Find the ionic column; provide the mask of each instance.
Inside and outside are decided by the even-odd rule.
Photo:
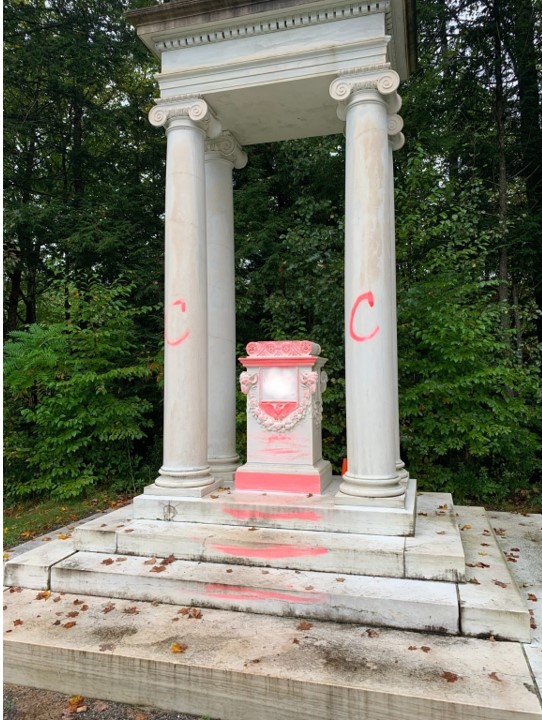
[[[202,496],[214,487],[207,456],[207,270],[204,152],[206,131],[213,136],[219,134],[221,128],[204,100],[196,98],[182,98],[177,101],[163,101],[150,111],[149,120],[155,126],[165,126],[167,135],[165,219],[164,420],[163,464],[151,492],[160,494],[191,495]]]
[[[388,129],[388,96],[393,96],[399,84],[399,77],[395,71],[385,68],[357,74],[342,75],[331,84],[330,95],[341,104],[338,111],[346,122],[345,268],[345,358],[348,468],[340,488],[339,502],[346,496],[361,498],[386,498],[401,495],[405,492],[396,469],[397,384],[394,357],[396,346],[393,302],[395,294],[392,267],[391,193]]]
[[[233,482],[233,474],[239,464],[239,458],[236,452],[236,346],[235,281],[232,169],[245,167],[248,158],[230,132],[226,131],[214,140],[207,140],[205,147],[205,168],[207,235],[208,362],[208,459],[213,477]]]

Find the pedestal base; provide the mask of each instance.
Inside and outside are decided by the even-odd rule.
[[[235,474],[235,490],[240,491],[269,492],[321,495],[331,482],[332,476],[331,463],[322,459],[314,465],[274,464],[249,462],[239,468]]]

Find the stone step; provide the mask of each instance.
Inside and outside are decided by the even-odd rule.
[[[223,563],[205,563],[167,558],[163,561],[153,558],[82,551],[52,566],[50,589],[54,592],[83,593],[130,600],[157,601],[186,606],[211,607],[257,613],[331,620],[455,634],[459,633],[459,617],[456,586],[451,583],[358,576],[249,566],[233,566]]]
[[[416,481],[411,479],[407,482],[405,497],[385,499],[367,499],[357,498],[354,505],[334,504],[341,480],[335,477],[321,495],[308,495],[250,492],[238,492],[227,486],[223,486],[203,497],[155,494],[156,486],[149,486],[142,495],[135,497],[133,502],[134,518],[140,519],[236,525],[295,530],[304,530],[394,536],[414,536],[416,515]]]
[[[520,644],[333,623],[237,613],[203,608],[201,619],[179,614],[173,606],[139,601],[129,603],[80,594],[37,599],[35,589],[4,595],[4,681],[44,688],[72,695],[157,707],[176,715],[186,713],[230,720],[354,720],[434,720],[445,717],[456,720],[542,720],[542,708],[534,686],[532,674]]]
[[[75,546],[78,550],[164,557],[172,553],[180,559],[271,567],[389,577],[453,581],[463,581],[465,577],[465,564],[463,548],[452,505],[446,505],[440,495],[436,498],[429,494],[418,497],[419,513],[416,536],[411,538],[262,528],[257,526],[247,527],[206,523],[179,523],[155,520],[137,520],[110,523],[101,518],[78,527],[74,534]]]

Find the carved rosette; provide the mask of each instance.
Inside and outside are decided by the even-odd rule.
[[[156,105],[149,113],[149,120],[152,125],[156,127],[166,126],[166,129],[175,118],[185,118],[190,120],[203,130],[209,138],[213,139],[218,137],[222,131],[222,127],[208,104],[203,98],[196,96],[179,96],[175,97],[156,99]]]
[[[399,74],[387,64],[355,68],[342,72],[331,84],[329,91],[332,98],[338,102],[337,115],[341,120],[345,120],[348,104],[355,98],[359,98],[359,93],[365,90],[377,91],[386,102],[388,113],[388,133],[393,150],[399,150],[404,144],[404,137],[401,131],[403,127],[402,118],[397,114],[401,107],[401,98],[396,92],[400,82]]]
[[[300,357],[319,356],[321,349],[319,345],[307,340],[301,341],[266,341],[252,342],[248,343],[246,347],[247,355],[252,358],[257,357],[267,358],[272,357],[280,358],[289,357]]]
[[[236,169],[241,169],[246,166],[248,159],[246,153],[243,151],[241,146],[231,132],[226,130],[217,137],[206,141],[205,148],[206,153],[215,153],[230,161]]]

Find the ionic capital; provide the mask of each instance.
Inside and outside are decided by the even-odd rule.
[[[367,68],[358,68],[349,70],[342,73],[331,83],[329,91],[332,98],[337,101],[343,103],[349,100],[352,93],[362,90],[377,90],[381,95],[385,97],[393,95],[399,86],[400,80],[398,73],[390,68],[388,64],[380,66],[370,66]]]
[[[392,150],[398,150],[403,147],[405,140],[403,133],[401,131],[404,125],[403,120],[400,116],[396,114],[388,115],[388,133],[391,144]]]
[[[196,96],[176,96],[176,97],[156,99],[156,105],[149,113],[149,120],[152,125],[156,127],[164,126],[167,128],[173,119],[178,118],[185,118],[190,120],[203,130],[209,138],[215,138],[219,136],[223,128],[208,104],[203,98]]]
[[[205,146],[206,153],[215,153],[230,161],[236,169],[242,169],[247,163],[248,159],[246,153],[243,151],[241,146],[231,132],[226,130],[217,137],[206,141]]]

